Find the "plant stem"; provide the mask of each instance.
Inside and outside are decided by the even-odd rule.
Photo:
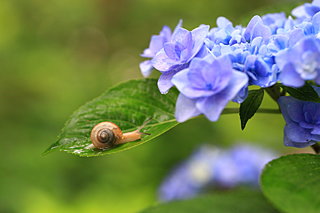
[[[319,154],[320,152],[320,145],[317,143],[316,143],[311,146],[313,150],[314,150],[316,154]]]
[[[269,109],[261,108],[257,110],[257,113],[262,113],[275,114],[279,114],[281,113],[280,110],[276,109]],[[239,108],[225,108],[222,113],[223,114],[232,114],[239,113]]]
[[[278,100],[281,95],[282,95],[280,90],[280,86],[277,84],[276,84],[271,87],[265,89],[265,90],[273,100],[277,103],[278,103]]]

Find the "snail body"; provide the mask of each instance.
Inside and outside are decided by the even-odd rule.
[[[91,148],[106,149],[111,148],[117,145],[122,144],[129,142],[135,141],[141,139],[141,135],[146,133],[142,133],[138,130],[142,129],[140,128],[134,131],[126,133],[122,133],[122,130],[115,124],[111,122],[102,122],[93,127],[93,128],[90,135],[90,138],[93,144],[88,147]]]

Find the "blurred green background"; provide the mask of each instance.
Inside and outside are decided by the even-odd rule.
[[[286,148],[282,145],[282,128],[284,124],[280,115],[258,115],[250,122],[243,133],[240,129],[240,122],[237,115],[225,115],[216,123],[211,123],[204,119],[195,120],[184,123],[150,143],[122,153],[98,158],[81,158],[58,151],[42,158],[41,153],[53,142],[70,114],[82,104],[101,94],[105,90],[118,83],[129,79],[142,78],[138,66],[143,59],[138,56],[148,45],[150,36],[159,32],[163,25],[175,26],[180,18],[184,20],[184,27],[191,29],[203,23],[214,26],[217,16],[225,16],[236,23],[256,13],[261,14],[259,8],[267,7],[270,11],[277,12],[281,9],[273,5],[280,0],[175,0],[154,1],[150,0],[22,0],[0,0],[0,129],[1,133],[0,154],[0,212],[22,212],[26,213],[49,212],[83,212],[134,213],[157,202],[157,188],[163,179],[174,165],[189,155],[193,149],[203,143],[208,143],[220,146],[229,146],[238,141],[247,141],[285,152],[293,152],[297,150]],[[276,107],[268,98],[263,105],[267,107]],[[290,2],[282,0],[283,5]]]

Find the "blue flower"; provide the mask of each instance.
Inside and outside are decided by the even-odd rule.
[[[265,25],[263,21],[260,16],[254,16],[250,21],[246,28],[245,32],[244,33],[244,38],[249,42],[254,40],[255,38],[260,37],[265,41],[267,41],[270,37],[272,34],[272,32],[269,26]]]
[[[203,145],[194,152],[190,157],[175,168],[171,173],[163,182],[159,188],[159,199],[162,201],[170,201],[180,199],[185,199],[193,197],[209,189],[214,189],[229,188],[244,184],[250,186],[256,187],[258,185],[259,175],[266,163],[275,158],[274,154],[272,151],[248,145],[242,145],[233,146],[230,150],[224,150],[213,147],[207,145]]]
[[[246,145],[238,145],[233,147],[229,150],[221,154],[214,164],[213,175],[214,184],[227,188],[234,187],[241,184],[258,186],[260,174],[265,164],[275,158],[274,153],[268,150],[252,146]]]
[[[210,121],[217,121],[221,113],[228,102],[234,98],[237,94],[248,82],[248,78],[246,74],[233,70],[231,62],[228,56],[224,56],[216,58],[212,55],[209,55],[203,59],[197,58],[193,59],[189,67],[175,75],[172,80],[173,83],[178,89],[181,92],[178,98],[176,106],[176,113],[175,113],[177,121],[182,122],[192,117],[203,113]]]
[[[168,26],[164,26],[159,34],[160,35],[153,35],[151,38],[150,45],[149,43],[149,48],[145,49],[141,56],[147,58],[153,58],[163,47],[163,45],[171,39],[171,34],[172,36],[171,30]],[[140,70],[144,77],[148,77],[150,75],[153,68],[151,61],[152,60],[147,60],[141,63],[140,64]],[[182,21],[181,19],[176,27],[177,30],[182,25]]]
[[[298,18],[303,18],[301,19],[309,18],[316,14],[316,13],[320,11],[320,0],[315,0],[310,4],[311,3],[306,3],[292,10],[292,15]]]
[[[197,56],[201,57],[205,51],[204,42],[209,30],[209,25],[202,25],[197,28],[191,31],[191,32],[183,28],[178,27],[173,34],[170,41],[165,43],[163,47],[155,56],[152,60],[152,66],[158,70],[162,73],[158,81],[158,86],[161,93],[167,93],[169,89],[173,86],[171,80],[174,75],[180,71],[188,67],[191,60]]]
[[[285,13],[275,13],[271,14],[267,14],[263,16],[262,15],[262,19],[263,23],[271,29],[272,34],[277,34],[278,30],[284,28],[287,21],[287,19]]]
[[[278,101],[281,109],[282,114],[286,122],[286,125],[284,131],[284,145],[289,146],[300,148],[306,147],[314,144],[320,140],[320,103],[301,101],[289,96],[280,97]],[[320,96],[320,88],[315,86],[315,89]]]
[[[281,72],[279,77],[281,82],[286,86],[299,87],[303,86],[306,80],[315,80],[316,84],[320,84],[320,40],[315,38],[312,36],[303,39],[291,48],[286,49],[282,51],[277,54],[275,59],[278,66]]]
[[[211,41],[215,44],[226,44],[232,45],[238,43],[245,42],[245,40],[242,34],[243,34],[243,28],[240,26],[233,27],[233,24],[227,19],[223,17],[218,17],[217,20],[217,28],[212,28],[209,33],[208,38]]]
[[[159,199],[162,201],[169,201],[179,199],[185,199],[193,197],[200,193],[205,187],[209,186],[213,179],[213,166],[220,154],[220,150],[209,147],[209,146],[204,145],[199,148],[185,161],[172,171],[172,173],[164,180],[159,189]]]

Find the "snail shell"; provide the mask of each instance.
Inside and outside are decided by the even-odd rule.
[[[123,134],[120,128],[115,124],[111,122],[102,122],[93,127],[93,128],[91,132],[90,138],[94,147],[100,149],[106,149],[111,148],[119,144],[121,144],[141,139],[141,135],[145,133],[142,133],[138,130],[131,132],[125,133]]]

